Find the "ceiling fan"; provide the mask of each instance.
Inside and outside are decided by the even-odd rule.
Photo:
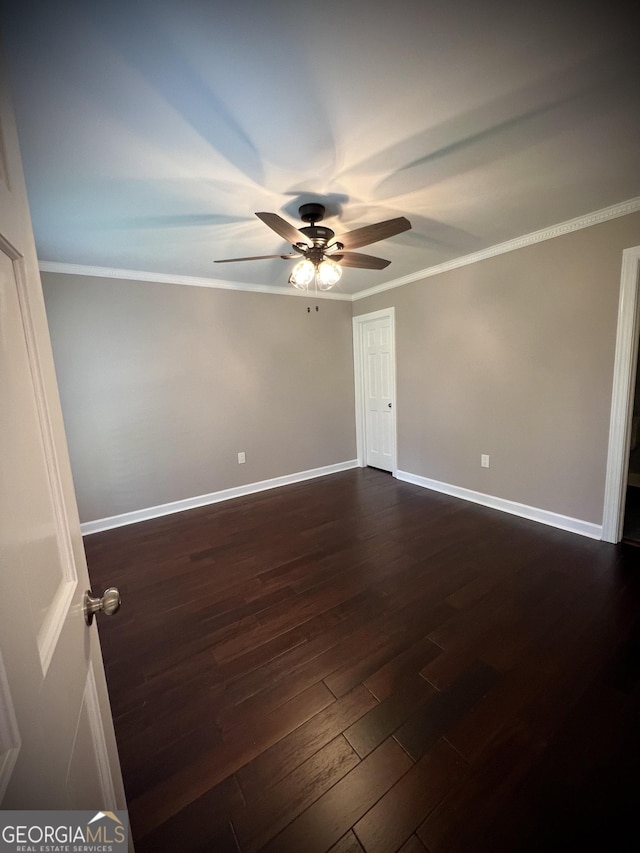
[[[299,259],[289,278],[289,282],[301,290],[307,290],[313,279],[321,290],[330,290],[341,277],[343,267],[382,270],[390,264],[389,260],[357,252],[351,250],[385,239],[410,229],[412,224],[404,217],[399,217],[349,231],[335,239],[335,232],[329,228],[317,225],[324,217],[325,207],[319,203],[306,203],[299,208],[300,218],[309,225],[298,229],[275,213],[257,212],[256,216],[280,236],[291,243],[293,252],[285,254],[225,259],[214,261],[221,263],[278,258],[287,259]],[[305,239],[300,239],[301,233]]]

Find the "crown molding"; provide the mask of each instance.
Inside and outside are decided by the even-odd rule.
[[[39,270],[44,272],[141,281],[229,290],[344,301],[356,301],[392,289],[541,242],[633,213],[640,212],[640,196],[628,200],[475,252],[372,287],[354,294],[335,292],[304,292],[292,287],[271,286],[249,283],[233,283],[219,279],[104,267],[46,261],[39,261]]]
[[[356,301],[379,293],[471,264],[557,237],[620,217],[640,211],[640,196],[626,201],[522,236],[452,260],[370,288],[353,295],[351,300]]]
[[[248,283],[233,283],[218,279],[143,271],[38,260],[40,272],[138,281],[239,291],[258,292],[267,294],[347,301],[351,301],[351,294],[324,292],[305,292],[293,287],[284,287],[263,285]]]

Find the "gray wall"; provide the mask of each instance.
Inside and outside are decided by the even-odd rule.
[[[355,455],[355,436],[350,302],[318,300],[319,312],[306,313],[316,303],[305,298],[45,273],[42,278],[81,521],[94,520],[353,459]],[[237,464],[237,451],[246,451],[246,465]]]
[[[604,489],[622,250],[640,244],[640,214],[630,215],[354,302],[354,316],[394,305],[396,310],[398,467],[410,473],[598,524],[602,522]],[[480,453],[490,454],[490,469],[480,468]]]
[[[355,455],[351,316],[394,305],[396,310],[398,466],[407,472],[597,524],[602,516],[622,249],[640,244],[640,214],[633,214],[354,302],[319,301],[319,313],[305,311],[316,303],[302,298],[54,274],[42,276],[81,520],[89,521],[352,459]],[[480,468],[480,453],[490,453],[491,468]],[[247,465],[237,465],[237,451],[247,453]]]

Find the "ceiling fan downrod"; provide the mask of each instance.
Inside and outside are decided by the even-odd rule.
[[[322,204],[316,203],[303,204],[299,209],[299,214],[302,220],[310,224],[298,230],[312,242],[311,252],[315,249],[324,251],[330,242],[335,237],[335,233],[332,229],[315,224],[324,218],[325,208]]]

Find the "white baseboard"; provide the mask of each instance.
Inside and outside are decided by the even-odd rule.
[[[216,492],[105,518],[80,524],[82,534],[87,535],[203,506],[303,481],[336,473],[358,467],[358,459],[344,462],[231,488]]]
[[[396,474],[397,479],[432,490],[514,515],[585,536],[594,539],[602,539],[602,526],[548,511],[463,488],[398,470]]]

